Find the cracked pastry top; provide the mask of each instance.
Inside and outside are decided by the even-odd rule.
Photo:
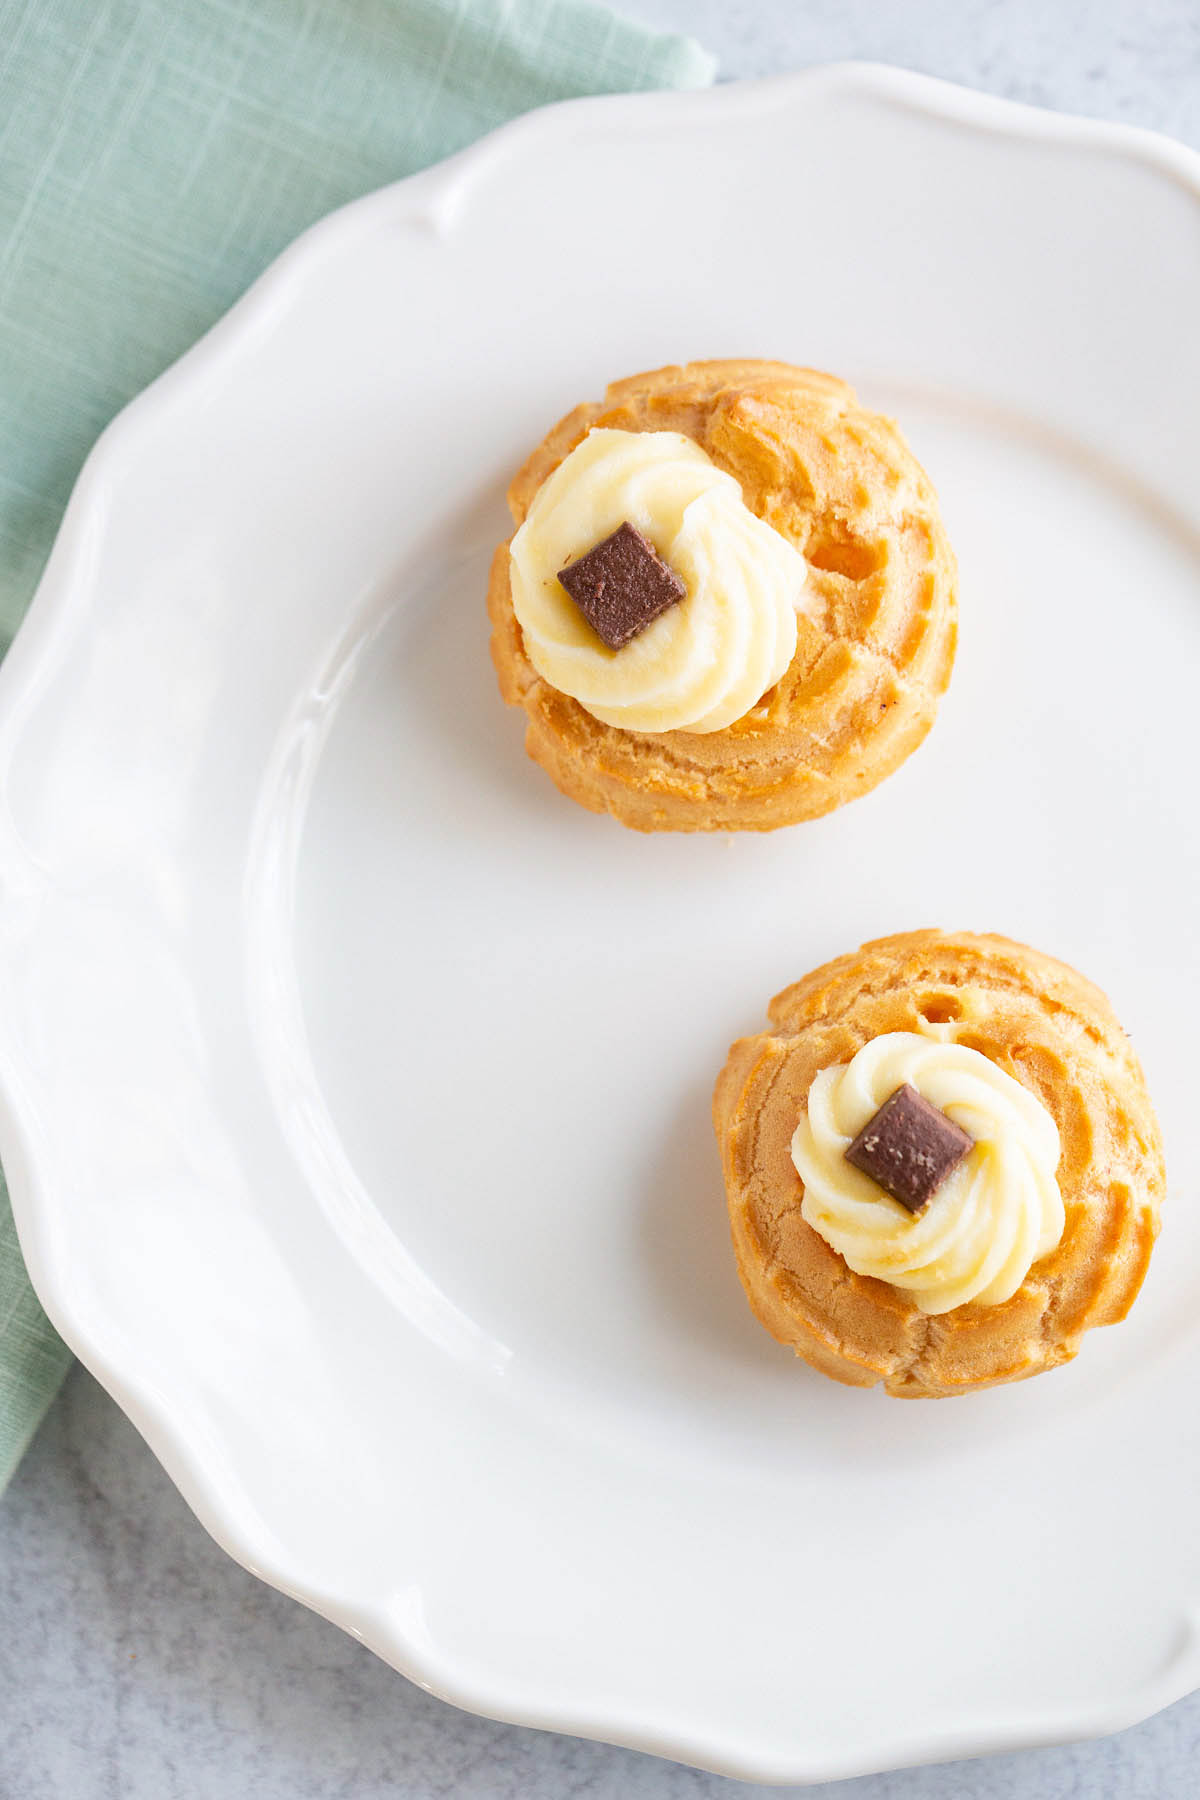
[[[1104,994],[1062,962],[1002,937],[926,930],[880,939],[809,974],[770,1002],[768,1031],[736,1042],[716,1083],[712,1113],[722,1156],[734,1250],[750,1305],[767,1330],[827,1376],[903,1397],[945,1396],[1027,1377],[1071,1359],[1089,1327],[1122,1320],[1141,1287],[1156,1235],[1165,1181],[1160,1133],[1138,1061]]]
[[[602,402],[579,406],[552,430],[515,477],[508,495],[516,532],[494,555],[488,597],[494,659],[503,698],[526,713],[526,749],[569,798],[638,830],[770,829],[818,816],[875,787],[922,742],[949,679],[955,647],[956,567],[932,486],[893,422],[860,406],[850,386],[830,375],[771,361],[720,361],[665,368],[614,383]]]

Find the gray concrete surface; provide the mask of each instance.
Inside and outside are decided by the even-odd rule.
[[[226,1558],[201,1530],[130,1425],[86,1373],[75,1370],[0,1508],[0,1800],[392,1800],[568,1800],[734,1800],[760,1791],[625,1751],[495,1724],[459,1713],[407,1684],[342,1633],[261,1585]],[[1151,126],[1200,146],[1200,7],[1195,0],[1007,0],[621,0],[626,13],[665,27],[689,29],[716,50],[725,76],[747,76],[849,57],[891,61],[1022,100]],[[1090,1744],[889,1774],[807,1791],[841,1800],[1099,1800],[1191,1800],[1200,1790],[1200,1695],[1131,1730]]]

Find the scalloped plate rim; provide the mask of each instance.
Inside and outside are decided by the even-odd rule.
[[[8,759],[25,704],[36,696],[43,661],[61,632],[71,629],[71,591],[106,520],[108,480],[145,417],[174,405],[255,339],[276,304],[304,282],[309,266],[343,248],[356,230],[407,196],[409,216],[440,235],[453,229],[460,205],[480,173],[529,138],[552,138],[585,116],[618,132],[623,119],[661,112],[672,127],[707,117],[715,107],[752,116],[804,102],[817,89],[838,89],[885,98],[926,116],[1020,140],[1069,143],[1144,163],[1200,200],[1200,153],[1162,134],[1126,124],[1047,110],[890,65],[849,60],[707,89],[596,96],[557,102],[518,117],[444,161],[346,204],[312,225],[278,256],[225,315],[170,367],[119,412],[98,438],[79,475],[37,592],[0,671],[0,876],[10,873],[15,853],[7,816]],[[744,1743],[674,1734],[626,1711],[580,1716],[493,1683],[463,1680],[426,1647],[415,1648],[383,1609],[314,1586],[271,1550],[267,1529],[256,1540],[228,1505],[199,1445],[142,1368],[126,1366],[106,1345],[105,1322],[88,1318],[73,1298],[69,1261],[54,1244],[55,1200],[41,1172],[14,1049],[0,1015],[0,1142],[19,1239],[39,1301],[62,1338],[129,1416],[207,1531],[243,1567],[359,1638],[418,1686],[466,1710],[503,1721],[606,1741],[701,1766],[737,1779],[775,1784],[841,1780],[880,1770],[1049,1745],[1113,1733],[1143,1720],[1192,1691],[1200,1681],[1200,1625],[1190,1612],[1188,1653],[1172,1658],[1158,1679],[1117,1703],[954,1730],[921,1739],[901,1738],[863,1758],[851,1750],[826,1765],[783,1766]]]

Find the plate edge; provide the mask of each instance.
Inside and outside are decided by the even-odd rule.
[[[69,624],[72,578],[103,522],[108,478],[143,419],[178,401],[215,366],[250,347],[311,268],[405,200],[407,221],[443,233],[453,230],[476,182],[513,150],[590,114],[618,130],[626,115],[640,120],[662,109],[676,122],[707,119],[714,109],[752,117],[791,106],[824,89],[882,98],[920,115],[1036,142],[1061,141],[1130,158],[1183,186],[1200,202],[1200,153],[1163,134],[1118,122],[1052,111],[886,64],[850,60],[711,89],[594,96],[557,102],[517,117],[451,157],[340,207],[305,230],[191,348],[122,409],[101,434],[82,467],[37,591],[0,672],[0,879],[17,850],[4,805],[9,758],[55,640]],[[461,1681],[407,1641],[389,1614],[308,1587],[270,1548],[271,1533],[264,1520],[256,1542],[219,1484],[209,1478],[201,1452],[141,1381],[104,1352],[102,1332],[71,1308],[69,1273],[56,1260],[44,1221],[52,1210],[20,1101],[20,1083],[3,1043],[0,1017],[0,1141],[18,1235],[36,1293],[59,1334],[129,1416],[206,1530],[240,1565],[358,1637],[416,1684],[461,1708],[505,1721],[620,1744],[750,1782],[807,1785],[890,1769],[1103,1736],[1146,1719],[1200,1684],[1195,1638],[1156,1680],[1119,1704],[930,1739],[875,1746],[864,1760],[851,1755],[822,1764],[785,1762],[726,1741],[710,1743],[624,1718],[573,1716]]]

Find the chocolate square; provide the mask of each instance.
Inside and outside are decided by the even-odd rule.
[[[898,1088],[876,1112],[845,1151],[845,1159],[868,1176],[911,1213],[919,1213],[972,1148],[974,1141],[961,1127],[907,1083]]]
[[[610,649],[619,649],[686,594],[686,586],[641,532],[626,520],[613,533],[559,572],[558,579],[591,627]]]

